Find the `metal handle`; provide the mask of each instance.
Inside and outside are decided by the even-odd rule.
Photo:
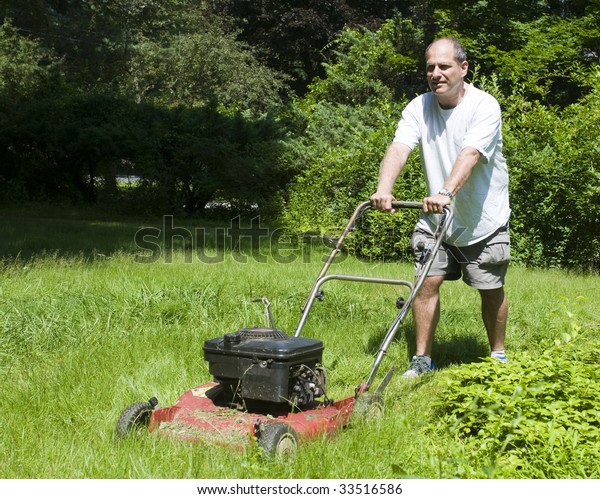
[[[412,283],[404,280],[377,278],[372,278],[359,276],[327,275],[329,268],[338,254],[340,253],[346,236],[353,230],[357,221],[367,210],[372,208],[371,200],[360,203],[354,211],[342,233],[338,239],[335,246],[329,255],[314,283],[302,308],[302,316],[295,332],[296,337],[300,335],[306,321],[311,308],[315,300],[319,295],[321,285],[325,282],[332,279],[368,282],[374,282],[384,284],[404,285],[408,287],[411,292],[410,295],[414,297],[413,287]],[[423,209],[423,202],[399,201],[394,201],[391,206],[395,209]]]
[[[308,305],[310,298],[313,293],[317,294],[318,284],[319,280],[327,273],[336,256],[340,253],[344,241],[347,236],[354,228],[357,221],[367,210],[372,208],[372,204],[370,200],[360,203],[354,211],[342,233],[338,239],[335,246],[329,255],[317,278],[309,295],[301,310],[304,311]],[[398,201],[394,201],[391,206],[395,209],[407,208],[410,209],[422,209],[424,203],[420,202]]]
[[[424,261],[420,262],[414,284],[403,280],[340,275],[326,275],[334,259],[341,251],[345,238],[354,228],[357,220],[362,216],[364,212],[372,207],[371,201],[365,201],[357,206],[321,270],[302,309],[303,313],[294,336],[299,336],[306,321],[311,308],[322,284],[327,281],[333,279],[380,283],[385,284],[405,285],[410,289],[410,293],[402,308],[388,330],[377,353],[372,370],[363,388],[364,390],[368,390],[373,382],[381,362],[405,317],[416,295],[419,291],[428,273],[434,258],[453,219],[453,205],[446,205],[434,236],[435,242]],[[395,201],[391,204],[393,209],[423,209],[423,202]]]
[[[415,281],[410,294],[396,318],[389,328],[386,334],[378,352],[371,372],[366,383],[366,390],[368,390],[374,380],[380,364],[405,317],[414,299],[418,293],[430,269],[440,247],[442,243],[442,238],[446,233],[453,219],[453,206],[447,205],[444,209],[440,222],[434,235],[434,244],[428,253],[426,258],[418,264],[418,268],[415,277]]]

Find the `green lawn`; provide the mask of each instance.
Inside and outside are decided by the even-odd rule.
[[[182,392],[211,379],[201,349],[204,340],[263,322],[262,307],[251,300],[264,296],[270,299],[278,326],[292,335],[300,316],[300,309],[328,251],[323,245],[264,239],[252,256],[249,244],[243,242],[237,251],[188,247],[188,253],[175,248],[173,255],[162,251],[151,263],[139,263],[149,254],[134,241],[141,226],[161,227],[162,220],[116,222],[78,215],[11,213],[1,216],[0,283],[0,478],[372,478],[486,476],[488,462],[470,462],[463,444],[451,430],[445,431],[433,404],[448,399],[449,382],[466,368],[475,372],[488,364],[479,360],[489,353],[480,319],[477,293],[460,283],[447,283],[443,289],[442,319],[433,351],[439,371],[413,383],[395,376],[385,392],[386,413],[379,422],[351,425],[334,438],[306,442],[292,462],[266,461],[255,448],[233,453],[227,448],[167,440],[144,433],[116,444],[112,437],[119,413],[130,403],[156,396],[162,405],[171,405]],[[508,274],[507,291],[511,305],[507,347],[517,366],[524,366],[523,359],[537,357],[576,326],[581,336],[598,340],[600,277],[556,270],[542,271],[513,267]],[[327,285],[325,302],[316,302],[303,334],[324,340],[330,397],[348,396],[369,373],[381,337],[396,314],[397,289],[378,285],[333,282]],[[412,279],[410,264],[362,262],[348,256],[333,271]],[[413,351],[411,320],[406,321],[384,360],[380,376],[391,366],[404,369]],[[191,233],[201,222],[187,222]],[[588,468],[576,476],[595,476]]]

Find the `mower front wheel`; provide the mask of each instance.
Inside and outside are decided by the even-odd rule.
[[[115,429],[115,436],[117,439],[121,439],[129,435],[134,430],[143,427],[148,426],[151,413],[155,409],[158,404],[158,400],[154,397],[147,402],[137,402],[130,405],[121,413]]]
[[[290,458],[294,456],[298,447],[298,437],[296,432],[290,425],[283,423],[268,423],[261,428],[257,436],[259,443],[267,453],[270,456],[280,460]]]
[[[355,400],[352,413],[352,420],[374,421],[379,419],[383,416],[384,408],[383,398],[379,392],[363,392]]]

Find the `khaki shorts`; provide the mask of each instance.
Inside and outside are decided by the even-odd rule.
[[[445,276],[445,280],[457,280],[462,277],[465,283],[477,289],[495,289],[503,286],[510,259],[510,238],[507,224],[483,240],[471,245],[463,247],[457,247],[444,243],[440,247],[438,253],[435,257],[428,275],[435,276]],[[429,244],[433,244],[433,235],[427,231],[417,227],[414,231],[411,242],[416,261],[415,268],[417,268],[424,248]]]

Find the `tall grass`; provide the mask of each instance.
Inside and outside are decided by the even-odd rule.
[[[3,217],[0,226],[5,234],[20,234],[27,256],[5,240],[0,248],[4,256],[0,276],[0,478],[251,478],[342,478],[445,477],[461,474],[453,436],[425,431],[432,422],[431,403],[444,397],[445,379],[463,363],[476,363],[489,353],[481,320],[477,293],[460,283],[447,283],[443,289],[443,315],[433,351],[440,372],[412,383],[395,376],[385,392],[386,413],[378,423],[352,425],[333,438],[305,442],[292,462],[265,461],[255,448],[233,453],[229,448],[171,441],[144,432],[117,444],[112,435],[119,414],[127,404],[156,396],[162,405],[171,405],[184,391],[211,379],[202,352],[203,341],[243,327],[263,323],[262,307],[251,300],[265,295],[271,301],[278,327],[292,334],[300,317],[300,308],[328,250],[318,244],[301,250],[310,254],[279,264],[266,249],[267,264],[248,257],[248,249],[224,250],[218,263],[206,263],[176,250],[170,264],[162,257],[153,263],[137,263],[134,235],[140,225],[128,220],[98,233],[98,224],[74,219]],[[368,375],[381,337],[396,314],[395,301],[404,291],[385,286],[336,282],[328,284],[325,301],[315,305],[302,334],[325,341],[324,362],[329,374],[329,394],[334,398],[346,396]],[[568,329],[574,313],[582,327],[597,337],[600,277],[556,271],[538,271],[512,267],[507,286],[511,307],[507,344],[510,354],[540,354],[546,344]],[[335,271],[411,279],[412,270],[409,264],[362,262],[350,256],[337,265]],[[382,373],[390,367],[405,368],[413,350],[413,333],[410,318],[403,326],[382,364]]]

